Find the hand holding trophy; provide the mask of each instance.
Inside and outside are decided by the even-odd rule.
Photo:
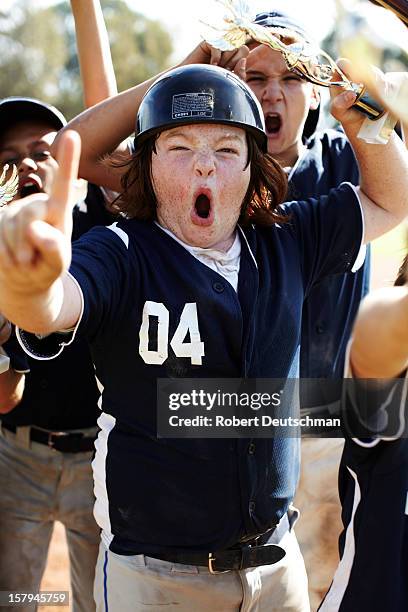
[[[373,120],[379,119],[385,112],[378,103],[367,94],[365,85],[352,82],[337,65],[335,61],[324,51],[306,40],[292,44],[284,44],[273,32],[273,28],[268,28],[252,22],[248,6],[244,0],[216,0],[229,11],[221,27],[209,24],[205,24],[213,33],[205,37],[206,41],[214,47],[223,51],[236,49],[250,40],[267,45],[274,50],[280,51],[288,69],[294,72],[306,80],[316,85],[327,87],[337,86],[354,92],[357,96],[353,106]],[[332,80],[336,76],[341,80]]]
[[[408,27],[408,3],[404,0],[383,0],[379,3],[383,8],[369,4],[365,5],[357,5],[353,11],[346,9],[341,0],[337,0],[341,46],[341,53],[350,58],[352,63],[350,67],[352,79],[363,81],[372,95],[378,100],[380,104],[404,125],[407,137],[408,115],[408,73],[406,67],[408,63],[408,29],[403,24]],[[392,71],[382,74],[374,65],[384,61],[387,56],[393,58],[391,66]],[[391,9],[386,12],[385,8]],[[396,19],[395,14],[400,20]]]

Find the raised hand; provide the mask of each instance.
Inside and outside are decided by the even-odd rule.
[[[223,52],[213,47],[205,41],[202,41],[180,64],[184,65],[196,63],[203,63],[215,65],[225,68],[233,72],[242,79],[245,80],[246,59],[249,53],[249,48],[244,45],[231,51],[225,51]]]
[[[43,194],[36,194],[17,201],[0,211],[0,294],[10,293],[30,296],[47,290],[52,284],[69,266],[71,254],[72,208],[75,202],[75,181],[77,177],[80,152],[80,138],[76,132],[67,131],[60,140],[57,156],[59,166],[50,196]]]
[[[332,115],[345,126],[352,125],[354,124],[356,129],[360,127],[365,118],[363,114],[352,108],[353,105],[356,99],[356,94],[352,91],[341,88],[342,87],[330,87],[331,105],[330,111]],[[351,61],[344,59],[340,59],[336,62],[347,77],[350,75],[351,65]],[[335,81],[341,80],[341,78],[336,72],[331,79]]]

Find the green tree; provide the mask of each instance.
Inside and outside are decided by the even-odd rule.
[[[21,1],[15,5],[10,16],[3,11],[0,23],[0,93],[1,97],[13,95],[27,95],[52,100],[58,95],[58,83],[60,71],[67,58],[67,45],[61,28],[62,24],[52,8],[40,9],[35,9],[33,4]]]
[[[76,50],[74,25],[69,2],[65,1],[47,8],[37,8],[34,1],[18,0],[8,14],[4,11],[0,12],[0,97],[15,95],[34,96],[54,104],[69,118],[83,111],[82,91]],[[172,50],[171,36],[158,21],[151,20],[131,9],[124,0],[101,0],[109,34],[118,87],[120,91],[132,86],[167,68]]]

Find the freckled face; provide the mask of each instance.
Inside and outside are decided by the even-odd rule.
[[[246,194],[250,178],[250,170],[247,160],[248,151],[245,131],[239,128],[218,124],[196,124],[184,126],[179,126],[161,133],[156,142],[156,153],[152,153],[152,178],[157,201],[157,214],[159,223],[170,230],[180,239],[190,245],[205,248],[211,247],[226,250],[231,246],[242,203]]]

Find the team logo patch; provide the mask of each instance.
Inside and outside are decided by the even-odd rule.
[[[175,119],[195,117],[204,117],[213,118],[214,100],[213,94],[207,93],[195,93],[187,93],[174,95],[172,103],[172,118]]]

